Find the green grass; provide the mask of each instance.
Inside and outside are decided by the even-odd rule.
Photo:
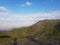
[[[0,36],[4,35],[2,36],[6,35],[11,37],[9,38],[0,39],[0,44],[4,42],[8,42],[8,43],[14,40],[14,38],[17,38],[19,40],[27,39],[29,37],[33,37],[37,39],[39,41],[48,42],[50,38],[51,39],[53,40],[50,41],[57,41],[55,40],[52,39],[58,38],[60,38],[60,20],[42,20],[44,21],[40,21],[33,25],[28,27],[26,27],[14,29],[7,33],[5,31],[4,33],[2,32],[1,31]]]

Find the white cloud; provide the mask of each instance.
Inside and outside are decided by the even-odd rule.
[[[7,11],[7,9],[5,7],[1,6],[0,5],[0,10]]]
[[[60,19],[60,11],[54,11],[52,12],[47,13],[43,13],[31,14],[24,15],[16,14],[11,14],[7,12],[3,12],[1,13],[0,11],[0,30],[3,30],[15,28],[26,26],[29,26],[35,23],[40,20],[47,19]]]
[[[20,5],[21,6],[31,6],[32,4],[33,3],[28,1],[26,2],[25,3]]]
[[[25,4],[21,4],[20,6],[25,6]]]
[[[8,15],[8,9],[4,8],[6,7],[0,6],[0,17],[6,15]]]
[[[26,2],[27,7],[28,6],[31,6],[32,4],[32,2]]]

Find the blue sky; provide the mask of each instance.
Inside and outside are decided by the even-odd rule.
[[[60,0],[0,0],[0,6],[4,6],[5,7],[9,10],[12,12],[10,13],[16,13],[23,14],[27,14],[36,13],[45,12],[58,11],[60,10]],[[27,3],[31,4],[29,5],[25,3]],[[23,5],[25,6],[22,6]]]
[[[1,30],[5,29],[9,28],[8,29],[12,28],[16,28],[24,26],[28,26],[33,24],[40,20],[47,19],[60,19],[60,0],[0,0],[0,28]],[[9,25],[9,26],[8,27],[8,25]],[[3,29],[3,27],[4,27],[4,28]]]

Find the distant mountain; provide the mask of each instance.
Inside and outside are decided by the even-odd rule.
[[[0,40],[1,41],[3,42],[1,43],[5,42],[9,42],[13,41],[14,38],[17,38],[18,42],[18,44],[22,45],[24,44],[25,45],[50,45],[48,44],[54,45],[58,45],[56,44],[60,45],[59,43],[60,41],[60,20],[58,19],[56,20],[41,20],[33,25],[28,27],[17,28],[12,30],[11,31],[6,33],[5,31],[5,33],[1,33],[0,34],[1,37],[2,35],[3,34],[3,36],[6,35],[10,36],[10,38],[7,38],[9,39],[5,41]],[[3,40],[5,40],[4,38]],[[21,43],[22,41],[22,44]]]

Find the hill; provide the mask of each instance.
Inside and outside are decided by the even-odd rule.
[[[18,44],[25,45],[51,45],[49,44],[54,45],[58,45],[56,44],[60,45],[59,41],[60,43],[60,20],[56,19],[58,20],[41,20],[33,25],[28,27],[25,27],[14,29],[8,32],[4,32],[6,33],[2,32],[0,33],[0,37],[5,36],[6,37],[7,36],[8,37],[9,35],[9,38],[3,38],[3,40],[1,40],[1,37],[0,39],[1,44],[0,42],[0,44],[3,45],[2,43],[5,43],[3,42],[8,43],[13,42],[14,38],[17,38]],[[8,45],[8,44],[7,43],[7,45]]]

